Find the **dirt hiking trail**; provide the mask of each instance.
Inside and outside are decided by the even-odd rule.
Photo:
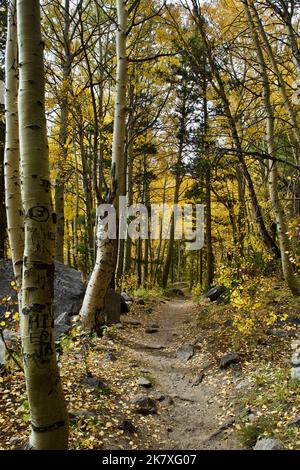
[[[143,328],[136,328],[134,338],[130,345],[141,373],[152,378],[154,386],[146,393],[161,400],[162,405],[159,409],[157,418],[165,431],[164,449],[205,449],[209,450],[218,449],[241,449],[240,445],[231,428],[234,423],[234,417],[235,413],[231,402],[227,402],[228,398],[224,396],[222,389],[231,387],[236,381],[232,374],[240,377],[240,370],[232,371],[221,371],[217,365],[215,357],[206,350],[205,339],[205,332],[194,325],[196,313],[194,304],[188,297],[169,301],[159,306],[155,312],[149,315]],[[157,331],[150,334],[145,331],[146,324],[154,326]],[[189,353],[189,349],[193,349],[193,356],[187,361],[185,355]],[[186,329],[192,332],[192,337],[186,338]],[[177,350],[183,347],[182,356]]]

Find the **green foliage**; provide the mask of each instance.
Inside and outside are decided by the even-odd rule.
[[[242,425],[239,432],[239,436],[243,446],[250,448],[254,447],[258,439],[262,436],[266,434],[271,437],[272,433],[272,428],[275,421],[270,418],[263,417],[254,424],[249,423]]]
[[[168,290],[169,289],[164,289],[160,287],[154,287],[149,289],[147,288],[138,288],[133,291],[133,296],[136,297],[141,297],[147,299],[161,297],[165,296]]]
[[[30,418],[29,403],[28,399],[27,394],[24,394],[21,399],[20,403],[21,403],[18,410],[22,412],[22,418],[24,422],[29,422]]]
[[[203,287],[200,286],[200,284],[197,284],[193,286],[191,292],[193,301],[197,301],[199,298],[203,293]]]
[[[201,309],[197,315],[197,320],[199,323],[204,322],[206,322],[210,315],[210,310],[207,308],[201,308]]]
[[[237,425],[242,443],[252,448],[258,437],[275,437],[280,439],[289,448],[298,449],[300,444],[300,431],[298,427],[289,425],[291,421],[297,416],[300,404],[299,397],[299,385],[290,379],[290,368],[284,362],[284,358],[280,358],[280,351],[278,349],[271,362],[269,356],[267,362],[261,361],[253,371],[248,373],[253,384],[252,388],[244,394],[240,401],[241,406],[246,409],[250,409],[254,411],[254,419],[252,423],[247,422],[247,415],[241,418],[241,425]],[[276,359],[281,362],[275,364]]]
[[[104,387],[97,387],[97,389],[96,390],[100,397],[103,396],[109,396],[111,392],[110,391],[108,388]]]
[[[64,353],[69,351],[73,345],[73,340],[71,335],[63,334],[62,334],[59,339],[59,343],[61,348]]]
[[[115,325],[109,326],[105,325],[102,327],[103,335],[103,336],[108,338],[113,339],[116,337],[118,330]]]

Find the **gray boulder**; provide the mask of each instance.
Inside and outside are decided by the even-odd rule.
[[[83,418],[94,418],[97,416],[97,412],[96,411],[84,410],[72,410],[67,414],[69,414],[69,418],[72,423],[77,421],[78,419]]]
[[[225,354],[220,360],[220,361],[219,365],[220,369],[226,369],[232,365],[240,362],[240,358],[238,354],[230,352],[230,353]]]
[[[184,297],[185,295],[183,291],[181,289],[177,288],[171,288],[166,292],[166,296],[169,297]]]
[[[293,367],[291,370],[291,377],[292,379],[297,381],[300,382],[300,367]]]
[[[250,387],[251,385],[250,381],[246,378],[242,380],[237,384],[236,389],[238,390],[242,390]]]
[[[153,334],[158,332],[159,330],[159,328],[150,326],[145,328],[145,333],[149,334]]]
[[[133,299],[125,292],[121,292],[120,297],[121,295],[121,312],[122,314],[126,314],[130,312],[130,308],[133,302]]]
[[[297,416],[288,422],[288,426],[300,428],[300,415]]]
[[[58,316],[55,320],[55,324],[58,325],[70,325],[70,317],[68,313],[69,312],[63,312],[62,314]]]
[[[136,326],[140,326],[141,324],[141,322],[135,319],[127,319],[129,320],[125,320],[124,323],[129,325]]]
[[[4,340],[4,342],[1,336],[0,339],[0,370],[5,368],[9,354],[7,352],[6,348],[15,353],[20,354],[20,334],[17,332],[6,328],[2,332]]]
[[[256,450],[284,450],[284,446],[283,446],[282,442],[276,439],[270,438],[264,438],[258,440],[253,449]]]
[[[82,282],[80,273],[74,269],[64,265],[56,261],[55,266],[54,297],[53,310],[55,319],[66,313],[69,316],[75,315],[79,313],[85,293],[85,288]],[[12,297],[9,305],[4,304],[0,306],[0,317],[7,309],[9,306],[10,311],[18,312],[17,293],[10,284],[14,281],[14,277],[12,263],[10,260],[6,260],[0,259],[0,298],[7,297]]]
[[[66,334],[70,331],[71,327],[71,323],[70,318],[68,312],[64,312],[56,318],[54,322],[54,324],[55,340],[58,341],[61,335]]]
[[[113,352],[109,352],[104,356],[104,360],[110,362],[115,362],[117,361],[117,357],[115,356]]]
[[[210,289],[205,293],[204,297],[209,299],[211,302],[215,301],[224,294],[225,294],[226,290],[227,289],[223,286],[217,286]]]
[[[194,346],[188,343],[179,347],[176,354],[177,358],[181,360],[186,362],[193,357],[194,353]]]
[[[85,288],[81,279],[81,273],[71,267],[63,265],[62,263],[56,262],[55,265],[54,299],[54,317],[55,319],[65,313],[66,313],[70,316],[78,314],[81,308],[85,292]]]
[[[126,419],[124,419],[121,424],[119,428],[126,432],[130,434],[132,434],[137,433],[137,429],[134,424],[130,420]]]
[[[291,364],[295,367],[299,367],[300,365],[300,352],[294,352],[291,358]]]
[[[157,406],[156,402],[153,398],[143,395],[137,395],[132,400],[132,402],[135,406],[135,412],[143,415],[157,414]]]
[[[293,341],[292,342],[291,347],[293,350],[297,350],[300,349],[300,340],[298,339]]]
[[[0,371],[4,366],[5,368],[6,362],[6,349],[3,341],[1,337],[0,339]]]
[[[152,386],[152,384],[150,380],[143,376],[141,377],[139,377],[138,381],[138,385],[145,388],[151,388]]]
[[[205,374],[202,370],[194,379],[192,383],[192,386],[197,386],[201,384],[205,376]]]
[[[108,390],[108,386],[100,379],[96,377],[84,376],[80,381],[80,383],[94,389],[101,389],[106,391]]]
[[[122,293],[121,291],[121,297],[124,302],[132,303],[133,301],[132,297],[127,294],[127,293],[123,291]]]

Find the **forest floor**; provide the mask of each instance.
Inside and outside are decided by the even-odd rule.
[[[282,439],[287,449],[300,449],[300,430],[298,425],[289,425],[300,413],[299,386],[289,380],[290,369],[289,364],[291,339],[289,333],[283,337],[269,336],[254,345],[246,341],[237,347],[240,360],[226,369],[220,369],[220,360],[227,352],[235,350],[236,339],[232,334],[232,328],[225,325],[231,305],[216,305],[205,300],[195,303],[188,297],[173,299],[150,297],[140,304],[136,302],[128,315],[122,316],[122,324],[108,328],[102,338],[93,337],[86,339],[78,325],[74,327],[72,335],[61,340],[60,369],[70,416],[70,449],[229,449],[252,448],[258,436],[272,436]],[[22,448],[27,439],[29,424],[28,404],[25,393],[23,373],[12,367],[11,371],[0,378],[0,449]],[[149,397],[150,414],[141,414],[138,404],[141,397]],[[146,380],[147,389],[141,383]]]

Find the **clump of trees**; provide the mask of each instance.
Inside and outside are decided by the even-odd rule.
[[[100,330],[105,293],[111,284],[118,288],[133,282],[136,287],[166,286],[171,282],[187,280],[203,289],[213,286],[217,267],[236,266],[239,276],[246,261],[259,270],[263,266],[256,260],[263,260],[264,268],[279,270],[293,295],[298,296],[299,244],[298,240],[300,215],[299,152],[300,147],[299,106],[300,56],[297,31],[299,16],[297,1],[216,0],[206,4],[197,0],[175,2],[135,0],[70,0],[46,2],[35,0],[9,0],[0,11],[0,26],[7,36],[6,54],[1,42],[2,66],[5,58],[5,99],[6,133],[4,153],[4,125],[0,135],[0,257],[11,255],[19,294],[23,358],[31,415],[32,432],[29,445],[36,449],[67,448],[68,422],[55,355],[52,312],[54,259],[80,269],[85,280],[91,274],[81,312],[82,324],[89,330]],[[140,202],[150,207],[151,203],[201,203],[206,205],[205,246],[199,251],[187,252],[183,240],[176,240],[172,229],[170,239],[165,239],[162,218],[159,239],[103,240],[101,219],[96,207],[104,202],[113,206],[119,218],[119,196],[125,196],[129,205]],[[170,228],[174,229],[174,214],[170,215]],[[7,220],[4,224],[4,196]]]

